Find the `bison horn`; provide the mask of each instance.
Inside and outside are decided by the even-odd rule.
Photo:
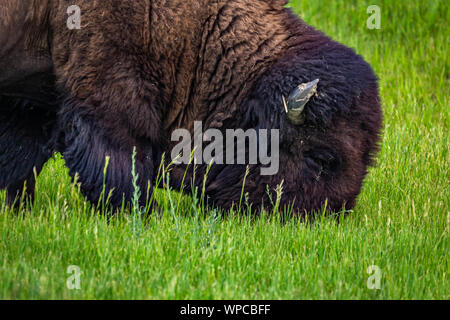
[[[284,100],[287,116],[290,122],[295,125],[299,125],[303,124],[305,120],[305,116],[304,111],[306,105],[314,94],[317,92],[317,86],[319,82],[319,78],[311,82],[300,84],[290,95],[287,102]]]

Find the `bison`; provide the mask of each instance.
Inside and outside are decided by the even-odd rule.
[[[282,207],[291,206],[297,214],[304,216],[327,205],[330,210],[353,209],[364,179],[378,149],[382,119],[377,78],[369,65],[351,49],[332,40],[321,32],[308,25],[287,8],[285,0],[142,0],[129,1],[109,0],[1,0],[0,12],[0,188],[7,190],[8,201],[12,203],[24,189],[29,198],[33,198],[35,177],[55,151],[61,152],[72,177],[78,176],[82,192],[90,202],[97,203],[104,188],[112,194],[111,205],[118,207],[132,199],[132,151],[136,150],[135,166],[141,190],[146,190],[149,183],[154,184],[161,159],[168,162],[174,143],[170,138],[174,130],[181,128],[193,133],[195,121],[201,121],[204,128],[224,131],[228,129],[279,129],[279,170],[275,175],[260,174],[261,164],[217,164],[173,165],[170,174],[170,186],[188,192],[204,183],[206,196],[213,205],[226,209],[239,201],[244,187],[248,202],[256,207],[270,205],[271,192],[283,182]],[[79,10],[79,28],[68,28],[69,9],[74,4]],[[111,158],[104,178],[105,157]],[[207,180],[201,179],[208,170]]]

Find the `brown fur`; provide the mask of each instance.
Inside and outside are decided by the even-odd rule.
[[[137,168],[142,189],[146,188],[147,181],[154,182],[156,170],[163,152],[171,153],[170,133],[177,128],[193,129],[194,121],[203,121],[205,128],[276,128],[281,130],[280,171],[276,176],[259,176],[259,166],[252,166],[245,188],[251,202],[256,206],[269,203],[265,185],[272,190],[284,179],[283,207],[293,203],[295,211],[302,213],[320,209],[327,200],[330,209],[352,208],[376,149],[381,125],[381,115],[376,78],[369,66],[351,50],[335,42],[306,24],[282,7],[288,2],[281,0],[144,0],[128,1],[106,0],[24,0],[18,8],[19,1],[8,1],[0,11],[15,31],[22,22],[28,27],[15,46],[26,50],[12,56],[6,51],[0,51],[0,95],[39,101],[43,108],[54,111],[53,138],[41,143],[43,148],[60,150],[63,154],[72,176],[79,174],[83,191],[90,201],[97,202],[102,188],[105,155],[112,156],[107,177],[107,191],[114,189],[113,205],[119,206],[124,196],[127,201],[131,198],[131,152],[134,145],[138,151]],[[233,165],[224,166],[214,165],[207,182],[207,195],[214,204],[227,208],[239,201],[245,166]],[[307,122],[302,126],[294,126],[287,122],[281,101],[297,84],[321,78],[318,90],[323,94],[312,99],[307,110]],[[77,4],[82,10],[82,30],[69,30],[66,26],[67,6]],[[0,165],[0,187],[20,184],[30,178],[5,176]],[[172,186],[179,189],[185,167],[177,166],[172,173]],[[29,14],[14,21],[12,12],[20,12],[28,4]],[[8,143],[11,133],[7,132],[0,140],[0,148]],[[4,98],[2,108],[14,113],[19,109],[6,106]],[[197,183],[207,168],[199,166]],[[190,170],[185,190],[190,192]],[[60,98],[58,107],[52,106],[56,96]],[[17,77],[27,72],[26,81]],[[5,161],[17,161],[4,154]]]

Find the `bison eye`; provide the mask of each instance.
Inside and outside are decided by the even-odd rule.
[[[318,146],[304,152],[304,158],[309,172],[313,177],[318,178],[322,177],[327,178],[334,177],[338,175],[343,165],[343,160],[336,151],[326,147],[320,147]]]
[[[311,82],[301,84],[295,88],[288,98],[287,102],[283,99],[288,119],[292,124],[297,125],[302,125],[305,121],[305,116],[304,112],[306,104],[308,103],[311,98],[317,91],[317,86],[319,82],[319,78]]]

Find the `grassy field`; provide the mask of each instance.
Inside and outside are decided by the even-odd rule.
[[[448,130],[450,117],[449,99],[449,7],[447,1],[333,1],[317,0],[313,1],[291,1],[290,6],[308,22],[344,44],[353,47],[369,61],[381,79],[381,93],[385,115],[384,141],[377,167],[371,170],[355,210],[338,225],[332,218],[324,218],[313,224],[303,224],[295,218],[281,223],[277,215],[252,220],[246,215],[217,218],[211,209],[204,218],[192,198],[184,196],[177,211],[178,194],[159,191],[162,213],[153,215],[146,226],[139,225],[128,213],[109,221],[85,202],[76,187],[71,184],[63,162],[59,156],[49,162],[38,181],[36,203],[30,210],[17,216],[5,208],[4,193],[0,193],[0,298],[5,299],[118,299],[122,298],[173,299],[450,299],[449,262],[450,183]],[[380,5],[382,17],[380,30],[369,30],[366,25],[368,5]],[[72,274],[67,272],[72,264],[81,269],[80,290],[70,290],[66,284]],[[370,289],[366,283],[373,278],[366,270],[373,265],[379,268],[380,289]]]

